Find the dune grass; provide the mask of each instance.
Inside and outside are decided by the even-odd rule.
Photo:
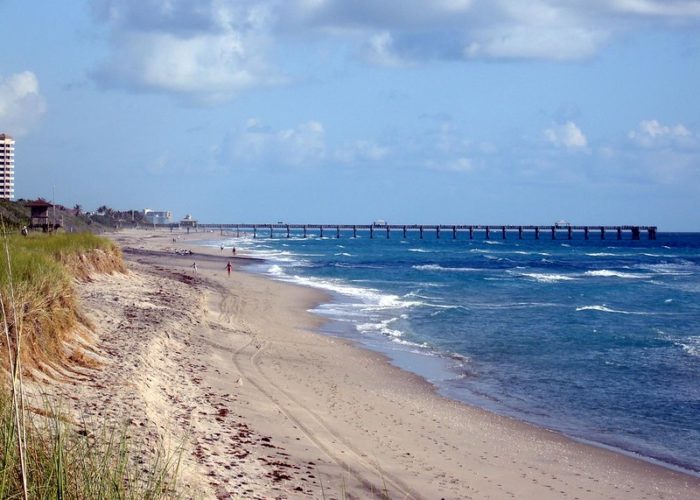
[[[148,464],[139,464],[132,451],[141,445],[132,441],[126,428],[110,428],[103,424],[91,424],[77,425],[47,404],[44,411],[25,412],[23,448],[27,498],[35,499],[148,499],[177,498],[178,454],[165,455],[162,451],[155,454]],[[13,405],[7,393],[0,390],[0,439],[3,449],[0,459],[0,498],[23,498],[23,481],[20,464],[21,460],[17,439]]]
[[[175,482],[178,463],[175,457],[156,453],[149,464],[138,463],[131,452],[140,445],[132,442],[125,429],[111,429],[104,425],[77,425],[61,412],[47,403],[43,409],[27,408],[22,379],[34,370],[68,363],[71,332],[80,325],[86,326],[87,321],[80,312],[73,285],[74,279],[89,279],[90,273],[124,271],[119,249],[110,241],[87,233],[77,234],[18,236],[3,235],[0,246],[0,325],[4,334],[0,338],[0,373],[5,373],[7,382],[0,385],[0,498],[156,499],[178,497]]]
[[[0,314],[8,313],[6,319],[10,333],[23,330],[25,347],[20,353],[23,366],[27,368],[65,364],[70,352],[65,346],[76,327],[81,324],[89,327],[89,321],[82,315],[73,287],[73,279],[89,279],[90,274],[95,272],[110,273],[116,271],[125,271],[119,248],[111,241],[88,233],[79,234],[33,235],[26,237],[15,235],[6,237],[0,270]],[[19,337],[10,334],[10,342]],[[14,310],[22,312],[15,315]]]

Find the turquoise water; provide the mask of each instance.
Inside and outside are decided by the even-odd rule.
[[[427,237],[354,239],[343,233],[340,238],[238,238],[224,241],[267,260],[253,270],[283,280],[325,289],[334,299],[315,311],[331,319],[326,331],[354,339],[390,355],[399,365],[422,374],[450,397],[589,441],[614,447],[696,472],[700,471],[700,234],[660,234],[656,241],[574,240],[473,240]]]

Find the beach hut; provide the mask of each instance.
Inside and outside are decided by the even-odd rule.
[[[56,223],[55,221],[51,222],[49,215],[49,209],[53,207],[52,204],[41,198],[26,204],[26,206],[30,208],[30,220],[29,229],[40,229],[45,232],[48,232],[59,228],[60,224]]]

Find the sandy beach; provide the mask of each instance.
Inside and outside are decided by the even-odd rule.
[[[168,451],[180,447],[183,487],[187,496],[209,498],[299,498],[600,499],[691,499],[700,496],[700,479],[618,453],[579,443],[558,434],[442,398],[425,380],[391,365],[382,355],[359,348],[350,342],[317,333],[322,320],[307,311],[328,298],[318,291],[282,283],[241,271],[246,256],[231,257],[231,250],[205,249],[191,244],[204,234],[180,235],[174,244],[170,232],[123,231],[112,236],[122,247],[130,272],[100,277],[79,285],[83,308],[96,327],[91,349],[100,366],[78,370],[57,387],[59,391],[82,418],[128,423],[148,447],[161,443]],[[194,255],[176,255],[175,249],[191,249]],[[228,277],[225,266],[230,259],[235,269]]]

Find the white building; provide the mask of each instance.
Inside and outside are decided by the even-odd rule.
[[[14,198],[14,149],[15,140],[9,135],[4,133],[0,133],[0,199],[11,200]]]
[[[152,224],[168,224],[172,222],[172,212],[168,211],[157,211],[149,209],[144,209],[143,212],[144,219],[147,223]]]

